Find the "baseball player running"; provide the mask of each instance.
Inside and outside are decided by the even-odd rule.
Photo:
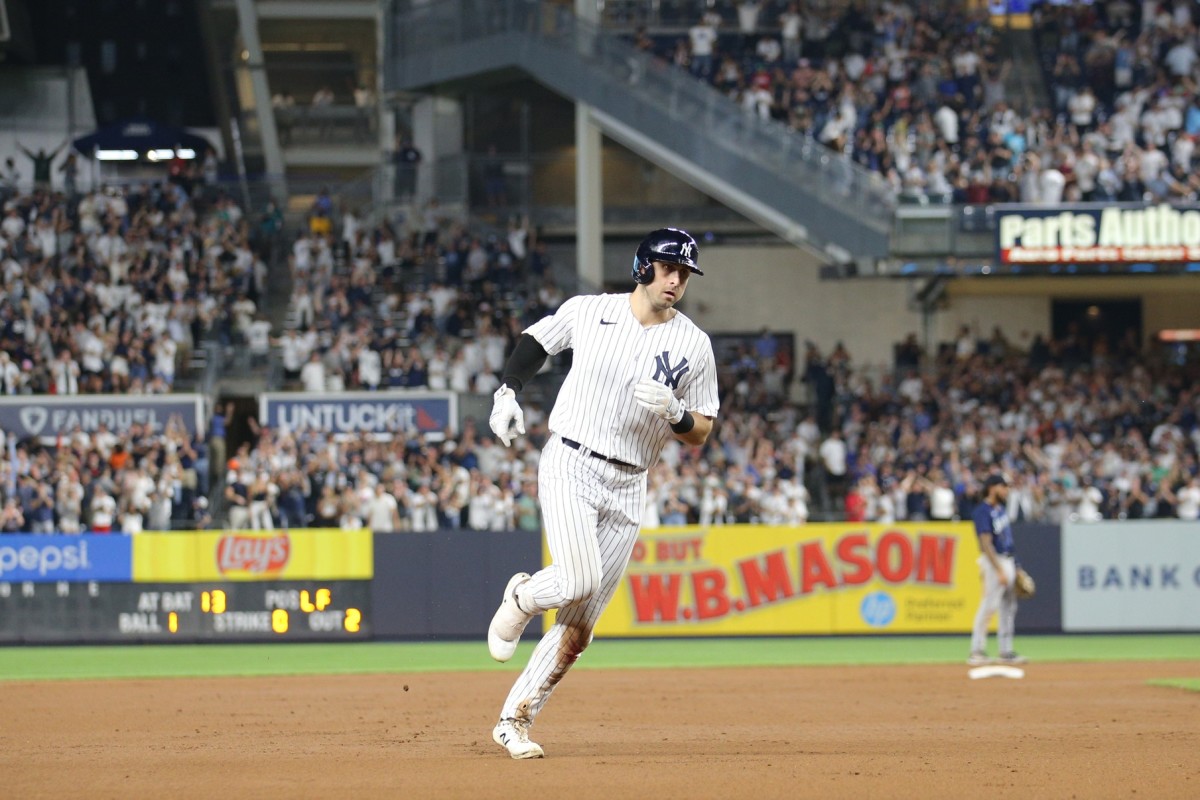
[[[670,436],[691,446],[705,443],[719,408],[714,355],[709,337],[674,306],[684,297],[690,274],[700,274],[696,241],[683,230],[664,228],[648,234],[636,251],[632,272],[637,285],[631,293],[573,297],[522,333],[505,367],[502,386],[496,391],[489,425],[505,446],[526,429],[516,395],[550,355],[572,348],[574,360],[549,418],[550,437],[542,451],[539,467],[539,488],[551,565],[533,574],[517,573],[509,582],[488,630],[490,656],[501,662],[509,661],[529,620],[550,609],[560,609],[503,704],[492,738],[515,759],[542,758],[543,748],[528,738],[531,725],[554,689],[590,642],[594,625],[616,591],[637,538],[648,476]]]
[[[983,582],[983,595],[975,618],[968,664],[978,666],[989,663],[986,653],[988,625],[993,614],[999,611],[998,636],[1000,663],[1013,665],[1026,663],[1027,659],[1013,651],[1013,641],[1017,608],[1016,583],[1016,567],[1012,530],[1006,509],[1009,488],[1005,479],[999,475],[989,475],[984,482],[984,498],[972,515],[981,553],[979,560]]]

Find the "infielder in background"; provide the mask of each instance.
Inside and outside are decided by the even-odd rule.
[[[522,333],[505,367],[502,386],[495,393],[489,425],[505,446],[526,429],[516,396],[549,356],[571,348],[574,358],[549,419],[550,437],[542,451],[539,468],[539,492],[552,564],[532,575],[519,573],[511,578],[489,627],[488,644],[492,658],[503,663],[512,657],[524,628],[533,617],[553,608],[560,610],[505,700],[492,738],[516,759],[543,757],[543,747],[529,739],[528,730],[556,686],[590,642],[594,625],[615,593],[637,539],[648,474],[670,437],[692,446],[706,442],[719,407],[715,361],[709,337],[675,307],[685,293],[691,273],[701,275],[695,239],[680,229],[666,228],[651,232],[637,248],[632,273],[637,285],[631,293],[573,297]]]
[[[1009,488],[1004,478],[998,475],[989,475],[984,482],[984,497],[973,513],[973,521],[981,552],[979,560],[983,583],[983,595],[975,618],[968,664],[978,666],[990,663],[986,653],[989,621],[994,613],[999,613],[997,633],[1000,663],[1013,665],[1026,663],[1027,659],[1014,652],[1013,643],[1017,608],[1016,581],[1017,564],[1015,560],[1012,530],[1006,509]]]

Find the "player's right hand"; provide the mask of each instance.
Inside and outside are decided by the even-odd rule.
[[[526,434],[523,413],[516,399],[515,392],[506,385],[502,385],[494,394],[494,402],[492,411],[489,418],[489,424],[494,434],[498,437],[505,447],[509,447],[516,436]]]

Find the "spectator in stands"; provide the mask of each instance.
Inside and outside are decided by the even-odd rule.
[[[26,527],[26,523],[24,515],[17,498],[10,497],[5,500],[3,507],[0,511],[0,532],[7,533],[16,533],[24,531]]]
[[[1179,519],[1193,521],[1200,519],[1200,475],[1193,473],[1187,483],[1175,493],[1176,503],[1176,512]]]
[[[35,152],[30,151],[20,144],[19,139],[16,143],[17,148],[33,162],[33,177],[35,190],[41,190],[45,191],[51,189],[52,167],[53,161],[67,144],[66,140],[56,148],[48,153],[44,148],[40,148]]]
[[[325,391],[327,383],[326,366],[321,353],[314,350],[310,355],[308,361],[300,371],[300,381],[305,392],[318,393]]]
[[[689,29],[688,33],[690,48],[688,52],[688,66],[693,74],[702,79],[706,80],[711,76],[713,69],[713,59],[717,38],[717,30],[713,20],[707,15]]]
[[[7,203],[7,201],[16,196],[20,190],[21,175],[12,157],[7,157],[3,168],[0,172],[0,203]]]
[[[319,237],[328,235],[332,232],[333,202],[328,187],[323,187],[314,199],[309,211],[309,231],[311,235]]]
[[[381,481],[374,486],[374,493],[369,505],[366,517],[366,523],[368,528],[375,532],[398,532],[404,529],[401,519],[398,502],[394,496],[388,492],[385,484]]]
[[[820,445],[819,452],[821,461],[820,465],[825,477],[825,487],[829,493],[830,502],[840,502],[846,493],[848,476],[847,469],[847,460],[848,454],[846,444],[839,429],[834,428]]]
[[[117,512],[117,504],[104,485],[99,483],[94,486],[92,499],[90,505],[90,519],[89,530],[93,533],[109,533],[113,531]]]
[[[229,471],[225,480],[224,498],[226,503],[227,528],[234,530],[242,530],[248,528],[250,524],[249,502],[250,503],[249,487],[243,478],[243,466],[239,460],[231,459],[229,463]]]
[[[335,101],[335,96],[331,88],[327,86],[323,86],[314,93],[311,103],[313,108],[322,108],[332,106]]]
[[[52,492],[52,487],[45,483],[38,483],[35,488],[30,499],[29,507],[22,511],[29,530],[36,534],[47,534],[55,532],[55,519],[54,508],[55,502]]]
[[[278,491],[278,487],[270,479],[267,472],[260,470],[256,474],[252,483],[247,487],[248,499],[246,506],[248,514],[248,527],[255,530],[274,530],[274,522],[272,513]]]
[[[337,528],[340,523],[341,510],[336,488],[331,484],[321,484],[320,489],[320,496],[315,505],[313,525],[318,528]]]
[[[421,153],[408,138],[398,136],[396,148],[393,154],[392,161],[395,172],[395,192],[397,199],[404,201],[409,200],[415,195],[417,184],[417,172],[423,158]]]

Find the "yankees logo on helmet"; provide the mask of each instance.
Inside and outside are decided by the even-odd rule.
[[[659,261],[684,266],[697,275],[705,274],[698,268],[698,247],[693,237],[681,229],[673,228],[663,228],[652,232],[645,237],[637,249],[632,270],[633,279],[640,284],[650,284],[654,278],[653,261]]]

